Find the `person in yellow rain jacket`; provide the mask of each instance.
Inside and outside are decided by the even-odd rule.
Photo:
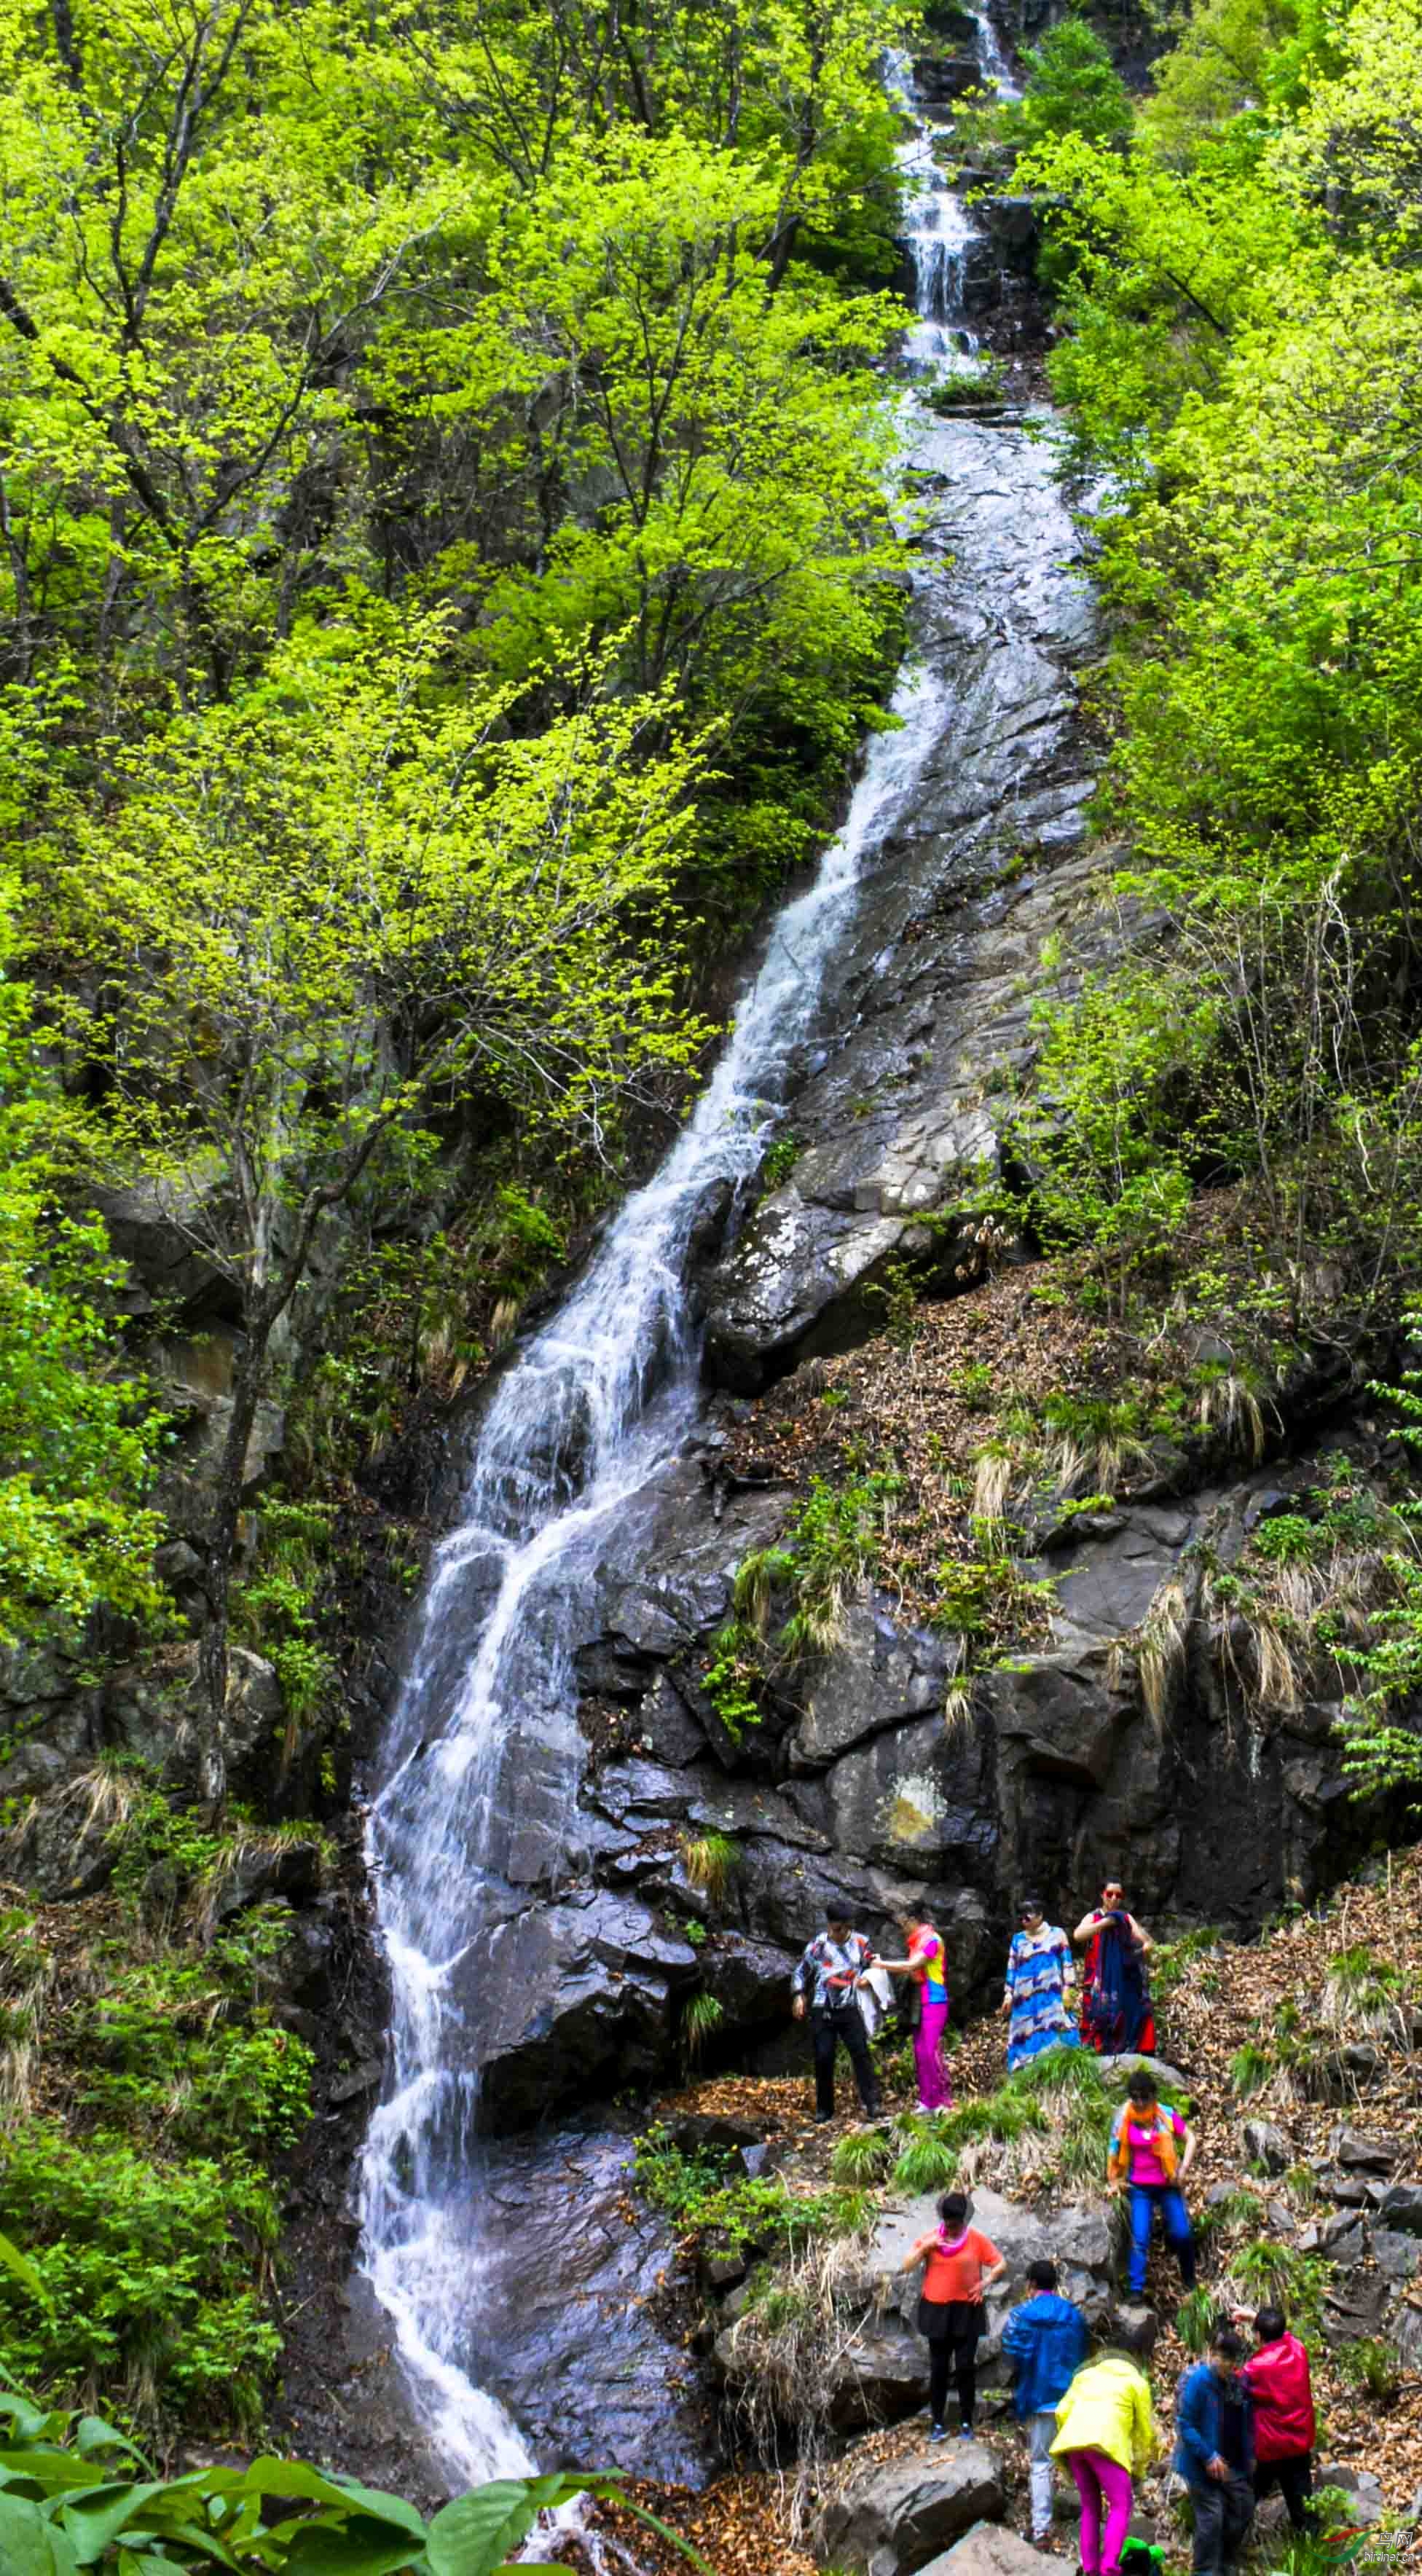
[[[1157,2437],[1150,2386],[1142,2363],[1153,2339],[1154,2322],[1120,2320],[1106,2349],[1076,2372],[1057,2408],[1059,2430],[1051,2446],[1053,2455],[1067,2460],[1081,2502],[1080,2561],[1082,2576],[1117,2576],[1133,2509],[1133,2483],[1156,2455]]]

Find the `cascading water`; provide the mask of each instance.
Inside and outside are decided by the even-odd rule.
[[[950,190],[933,154],[933,137],[914,83],[912,60],[907,52],[896,49],[886,56],[885,77],[889,94],[912,125],[894,154],[903,184],[904,235],[913,271],[916,319],[904,336],[903,359],[911,375],[936,370],[970,353],[977,343],[962,321],[964,257],[978,235],[960,198]]]
[[[845,822],[811,887],[781,913],[713,1078],[656,1176],[629,1199],[568,1302],[500,1377],[486,1406],[456,1529],[440,1548],[424,1599],[410,1669],[383,1749],[368,1842],[392,1984],[392,2080],[368,2132],[363,2172],[364,2267],[393,2324],[418,2409],[450,2472],[472,2481],[533,2466],[524,2436],[480,2378],[497,2374],[488,2344],[507,2220],[476,2132],[481,2066],[493,2053],[498,1957],[585,1867],[575,1661],[603,1544],[625,1509],[683,1450],[698,1413],[698,1342],[688,1279],[698,1219],[716,1188],[743,1182],[757,1169],[794,1056],[812,1031],[824,968],[852,915],[861,868],[888,839],[951,726],[953,685],[938,669],[909,665],[893,700],[900,727],[874,737]],[[921,123],[900,149],[918,317],[905,339],[910,371],[963,346],[960,264],[973,227],[937,173]],[[890,63],[889,87],[911,117],[921,117],[906,57]]]
[[[682,1444],[697,1413],[697,1353],[685,1279],[689,1238],[709,1188],[756,1169],[787,1062],[811,1024],[821,968],[847,915],[862,855],[885,835],[944,725],[945,686],[921,670],[908,671],[894,698],[901,729],[875,737],[846,820],[811,889],[782,912],[714,1077],[657,1176],[629,1200],[570,1302],[502,1377],[484,1418],[458,1528],[441,1548],[423,1608],[418,1645],[391,1729],[369,1835],[392,1983],[393,2089],[371,2122],[364,2167],[365,2258],[377,2295],[390,2313],[428,2426],[451,2465],[471,2478],[516,2473],[530,2462],[506,2411],[470,2377],[483,2264],[476,2122],[480,2052],[477,1969],[514,1916],[575,1868],[578,1747],[573,1646],[601,1531]]]

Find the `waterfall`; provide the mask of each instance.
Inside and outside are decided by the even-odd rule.
[[[499,1946],[585,1865],[576,1798],[582,1769],[574,1656],[601,1546],[629,1501],[681,1451],[698,1415],[698,1341],[688,1284],[690,1244],[710,1191],[746,1181],[759,1165],[796,1052],[813,1030],[823,971],[850,919],[861,868],[892,832],[951,722],[949,677],[911,662],[893,697],[898,729],[874,735],[843,828],[827,849],[813,884],[779,914],[713,1076],[658,1172],[627,1201],[569,1299],[501,1374],[488,1400],[454,1530],[438,1550],[419,1614],[416,1641],[373,1784],[368,1849],[392,1988],[391,2079],[368,2132],[362,2173],[363,2266],[392,2322],[418,2410],[451,2474],[471,2482],[534,2467],[526,2442],[497,2397],[481,2385],[481,2312],[488,2309],[498,2219],[488,2218],[476,2129],[481,2065],[492,2055]],[[941,182],[921,127],[900,146],[918,318],[906,336],[909,367],[940,358],[954,335],[969,219]],[[907,59],[893,58],[889,86],[909,115],[920,116]]]
[[[578,1765],[572,1644],[601,1529],[682,1444],[698,1410],[698,1357],[685,1280],[688,1239],[709,1187],[745,1179],[759,1164],[788,1061],[811,1026],[822,968],[844,923],[862,858],[883,839],[944,727],[945,684],[911,667],[893,699],[900,729],[875,736],[844,825],[810,889],[781,913],[712,1080],[657,1175],[628,1200],[579,1287],[501,1378],[484,1420],[456,1528],[437,1553],[407,1680],[391,1724],[368,1839],[392,1984],[393,2087],[371,2123],[363,2171],[364,2263],[396,2330],[428,2428],[452,2467],[472,2480],[531,2465],[516,2427],[465,2370],[481,2271],[476,2120],[481,2032],[453,1980],[473,1949],[569,1871]]]
[[[976,349],[976,338],[965,326],[962,314],[965,257],[970,245],[980,237],[960,197],[952,191],[933,154],[933,128],[927,123],[914,80],[912,60],[908,52],[894,48],[885,57],[885,83],[890,96],[912,126],[894,152],[902,183],[904,237],[913,273],[916,320],[904,335],[903,360],[910,375],[921,375],[953,364]]]

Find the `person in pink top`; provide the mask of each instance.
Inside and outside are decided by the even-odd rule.
[[[952,2107],[953,2094],[943,2055],[943,2044],[950,2014],[944,1946],[940,1935],[925,1916],[912,1912],[898,1918],[906,1940],[907,1956],[901,1960],[875,1959],[874,1965],[892,1975],[910,1975],[918,1990],[918,2016],[914,2031],[914,2055],[920,2107],[925,2113]]]

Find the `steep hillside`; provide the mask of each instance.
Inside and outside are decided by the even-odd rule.
[[[1319,2458],[1350,2491],[1340,2517],[1397,2523],[1422,2491],[1422,2190],[1415,2138],[1422,2093],[1422,1853],[1400,1849],[1316,1908],[1293,1908],[1256,1942],[1242,1946],[1200,1929],[1159,1956],[1160,2052],[1178,2070],[1201,2141],[1189,2196],[1202,2249],[1200,2292],[1182,2307],[1174,2268],[1155,2247],[1147,2290],[1163,2321],[1151,2372],[1159,2415],[1168,2428],[1176,2385],[1216,2308],[1281,2299],[1311,2348],[1321,2419]],[[675,2518],[721,2566],[808,2576],[816,2561],[795,2538],[872,2463],[914,2458],[923,2450],[926,2370],[919,2340],[904,2330],[904,2361],[892,2366],[875,2342],[886,2326],[864,2250],[906,2202],[897,2176],[872,2180],[876,2135],[845,2114],[829,2132],[810,2126],[811,2091],[805,2077],[709,2079],[659,2103],[660,2141],[643,2151],[643,2179],[665,2201],[676,2191],[675,2159],[687,2170],[682,2249],[693,2336],[730,2372],[731,2423],[769,2422],[744,2412],[744,2378],[792,2359],[804,2377],[777,2380],[784,2439],[797,2415],[814,2448],[809,2481],[737,2473],[696,2501],[670,2499]],[[1055,2241],[1089,2305],[1109,2295],[1120,2269],[1062,2226],[1062,2209],[1106,2211],[1101,2122],[1062,2129],[1063,2105],[1046,2097],[1040,2127],[1023,2125],[1002,2085],[1001,2024],[970,2021],[951,2054],[956,2109],[926,2122],[914,2117],[905,2053],[891,2036],[881,2047],[887,2100],[895,2127],[881,2154],[911,2159],[936,2142],[943,2175],[988,2195],[984,2219],[1012,2256],[1013,2272],[990,2313],[1022,2295],[1022,2260]],[[1025,2447],[990,2393],[984,2439],[1005,2476],[1009,2521],[1025,2514]],[[766,2140],[759,2197],[734,2149],[722,2147],[720,2184],[706,2181],[721,2133]],[[1170,2546],[1177,2532],[1164,2470],[1141,2499]],[[771,2248],[790,2226],[809,2255],[788,2273]],[[1063,2501],[1056,2548],[1069,2563],[1076,2549]],[[794,2317],[795,2297],[820,2301],[817,2315]],[[866,2413],[887,2429],[853,2434]],[[824,2373],[837,2383],[826,2422]]]

